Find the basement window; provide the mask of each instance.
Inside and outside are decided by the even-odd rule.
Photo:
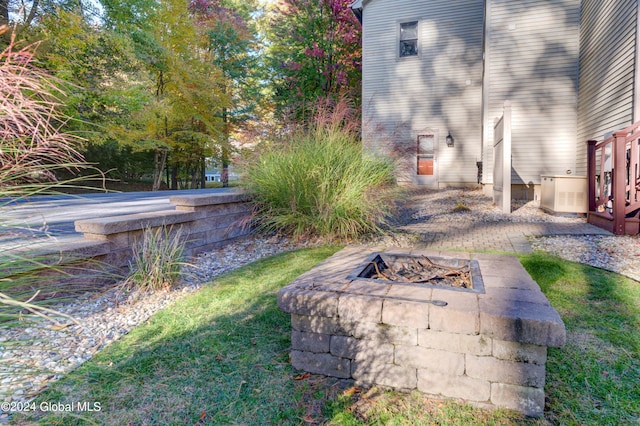
[[[411,22],[400,23],[399,51],[399,55],[402,59],[402,57],[418,56],[418,21],[413,21]]]

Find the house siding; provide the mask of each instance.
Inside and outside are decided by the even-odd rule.
[[[622,129],[634,122],[634,72],[636,64],[637,0],[582,0],[582,18],[580,40],[580,67],[577,148],[578,164],[578,174],[586,175],[587,146],[586,141],[590,139],[602,140],[606,133]]]
[[[484,133],[483,152],[484,170],[491,170],[493,161],[492,132],[494,120],[502,115],[504,102],[510,99],[512,106],[512,184],[540,184],[540,174],[554,174],[575,173],[578,91],[578,66],[579,44],[580,0],[523,0],[515,2],[508,0],[487,0],[486,66],[484,93]],[[486,173],[485,183],[492,183],[491,173]]]
[[[394,1],[372,0],[364,3],[363,30],[363,144],[369,149],[403,158],[399,180],[415,182],[416,166],[414,158],[417,134],[430,132],[435,133],[438,147],[438,180],[441,186],[446,184],[475,183],[477,174],[476,162],[481,156],[484,7],[483,0],[400,0]],[[419,20],[419,56],[398,59],[397,51],[399,22]],[[450,131],[455,140],[455,145],[452,149],[445,146],[445,138]]]

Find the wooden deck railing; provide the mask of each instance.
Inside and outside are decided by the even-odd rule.
[[[640,171],[639,167],[640,159],[640,121],[620,131],[615,132],[612,136],[601,142],[593,140],[588,140],[588,161],[587,165],[588,185],[588,221],[618,235],[629,234],[633,235],[638,234],[640,222]]]

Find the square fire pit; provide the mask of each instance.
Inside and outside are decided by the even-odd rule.
[[[561,318],[517,259],[513,256],[402,250],[371,252],[358,246],[342,250],[279,291],[278,304],[282,310],[291,313],[292,329],[291,361],[294,367],[313,373],[352,379],[359,383],[372,384],[404,390],[416,389],[432,396],[462,399],[481,406],[499,406],[518,410],[529,416],[543,415],[546,353],[548,346],[557,347],[565,344],[565,329]]]

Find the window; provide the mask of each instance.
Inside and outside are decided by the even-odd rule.
[[[418,144],[417,149],[417,175],[434,175],[435,144],[435,137],[432,133],[428,135],[419,135],[417,140]]]
[[[418,55],[418,21],[412,22],[400,23],[400,25],[399,57],[403,57],[414,56]]]

